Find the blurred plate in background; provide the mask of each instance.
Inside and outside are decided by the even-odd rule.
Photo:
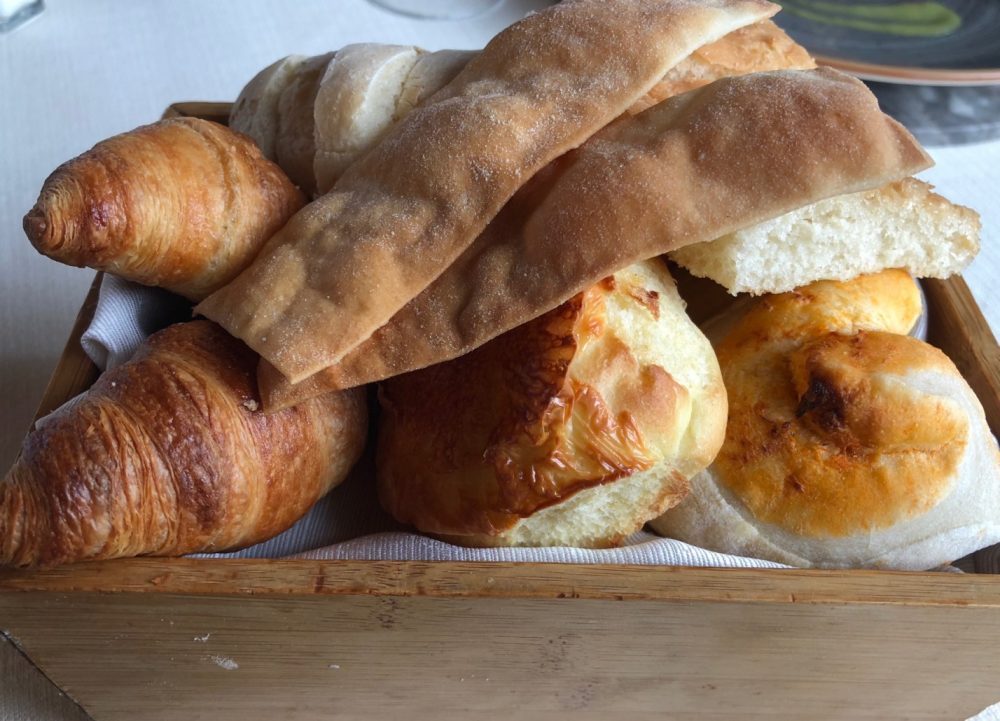
[[[979,85],[1000,84],[1000,0],[855,0],[848,2],[833,0],[777,0],[783,9],[776,20],[793,38],[808,49],[820,62],[869,80],[893,83],[931,85]]]

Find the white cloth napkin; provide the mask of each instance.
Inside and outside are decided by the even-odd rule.
[[[784,568],[778,563],[717,553],[645,532],[634,533],[621,548],[596,550],[571,548],[499,548],[477,549],[460,547],[408,532],[380,508],[371,479],[370,459],[364,460],[346,481],[317,502],[302,519],[285,532],[269,540],[234,553],[201,555],[207,557],[274,558],[293,556],[314,559],[457,561],[509,561],[758,568]],[[104,371],[127,361],[148,335],[172,322],[190,318],[190,306],[172,294],[105,275],[93,321],[80,340],[86,354]],[[971,572],[1000,572],[1000,547],[992,547],[955,563],[959,569]]]

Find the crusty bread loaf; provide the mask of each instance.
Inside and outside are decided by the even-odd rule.
[[[377,142],[392,125],[405,81],[423,52],[414,47],[366,43],[344,46],[328,64],[315,99],[314,114],[316,153],[313,161],[318,194],[326,193],[351,163]]]
[[[308,195],[314,194],[316,186],[314,163],[316,149],[314,107],[321,81],[335,53],[333,52],[307,59],[297,66],[282,91],[278,101],[278,123],[274,149],[276,161],[294,182]]]
[[[304,55],[293,55],[280,59],[257,74],[239,94],[230,112],[229,127],[247,135],[255,141],[265,156],[271,160],[277,160],[276,149],[276,141],[279,131],[279,102],[282,94],[307,59]]]
[[[904,271],[892,270],[844,282],[822,281],[783,295],[763,296],[708,326],[730,398],[726,441],[712,465],[694,478],[690,497],[651,524],[658,532],[702,547],[801,566],[930,569],[1000,540],[1000,456],[979,402],[952,362],[937,349],[906,335],[920,310],[920,300],[913,280]]]
[[[619,116],[672,67],[697,48],[738,28],[772,15],[778,7],[762,0],[717,0],[706,4],[687,0],[573,0],[531,15],[501,32],[448,85],[407,116],[340,178],[335,188],[294,217],[239,278],[201,303],[197,309],[252,346],[293,383],[339,361],[425,288],[466,250],[527,178]]]
[[[961,271],[979,251],[980,220],[974,211],[954,204],[934,193],[929,185],[909,177],[877,189],[826,199],[756,225],[739,230],[712,241],[690,245],[671,253],[671,258],[697,276],[712,278],[733,293],[747,292],[755,294],[785,292],[820,279],[843,280],[889,268],[904,268],[917,277],[947,277]]]
[[[827,197],[880,186],[929,166],[930,159],[904,128],[879,110],[876,99],[862,83],[829,69],[751,74],[722,80],[668,100],[640,114],[611,125],[523,188],[471,247],[425,290],[359,347],[295,391],[279,373],[262,364],[260,379],[268,407],[280,407],[326,389],[359,385],[455,357],[558,305],[570,296],[625,265],[764,221]]]
[[[311,193],[326,193],[346,169],[377,142],[395,124],[456,77],[478,51],[444,50],[429,53],[415,47],[367,43],[348,46],[337,52],[321,80],[314,107],[315,163],[316,188],[304,188]],[[629,108],[633,115],[669,97],[727,76],[778,69],[803,69],[816,67],[810,55],[769,19],[733,32],[693,52]],[[302,56],[289,56],[258,73],[240,94],[232,110],[230,125],[254,138],[268,157],[274,159],[275,139],[279,133],[277,105],[280,95],[307,59]],[[311,130],[303,123],[295,127],[304,132]]]
[[[726,403],[718,367],[708,342],[687,317],[666,266],[655,259],[619,272],[546,315],[457,360],[394,379],[383,385],[377,472],[382,503],[399,520],[465,545],[553,545],[598,547],[614,545],[684,496],[688,478],[711,461],[723,437]]]

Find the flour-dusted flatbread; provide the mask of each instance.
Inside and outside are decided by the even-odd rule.
[[[219,322],[295,382],[339,361],[426,287],[467,248],[520,186],[552,159],[577,146],[624,111],[692,51],[736,29],[774,14],[778,7],[762,0],[575,0],[533,14],[502,32],[449,84],[392,129],[383,141],[344,174],[333,190],[295,216],[243,275],[199,305],[197,311]]]
[[[297,389],[264,365],[259,376],[268,407],[280,407],[330,388],[359,385],[456,357],[553,308],[596,281],[631,263],[695,242],[713,239],[833,196],[881,186],[927,167],[931,160],[904,128],[879,110],[876,99],[862,83],[831,69],[803,71],[780,71],[727,78],[672,99],[606,129],[520,192],[488,229],[441,277],[356,350]]]

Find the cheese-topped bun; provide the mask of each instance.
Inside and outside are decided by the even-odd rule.
[[[935,567],[1000,540],[1000,456],[978,400],[953,364],[940,350],[907,335],[921,309],[915,282],[903,271],[892,270],[846,282],[819,282],[793,292],[757,299],[709,326],[729,396],[729,420],[724,445],[710,468],[694,477],[690,497],[651,524],[659,533],[710,549],[808,567],[873,567],[921,570]]]
[[[613,546],[685,497],[689,478],[711,462],[723,440],[726,409],[725,391],[711,345],[687,316],[667,269],[661,261],[648,261],[622,270],[545,315],[502,336],[464,357],[386,381],[380,392],[382,416],[376,465],[381,502],[398,520],[461,545]]]

